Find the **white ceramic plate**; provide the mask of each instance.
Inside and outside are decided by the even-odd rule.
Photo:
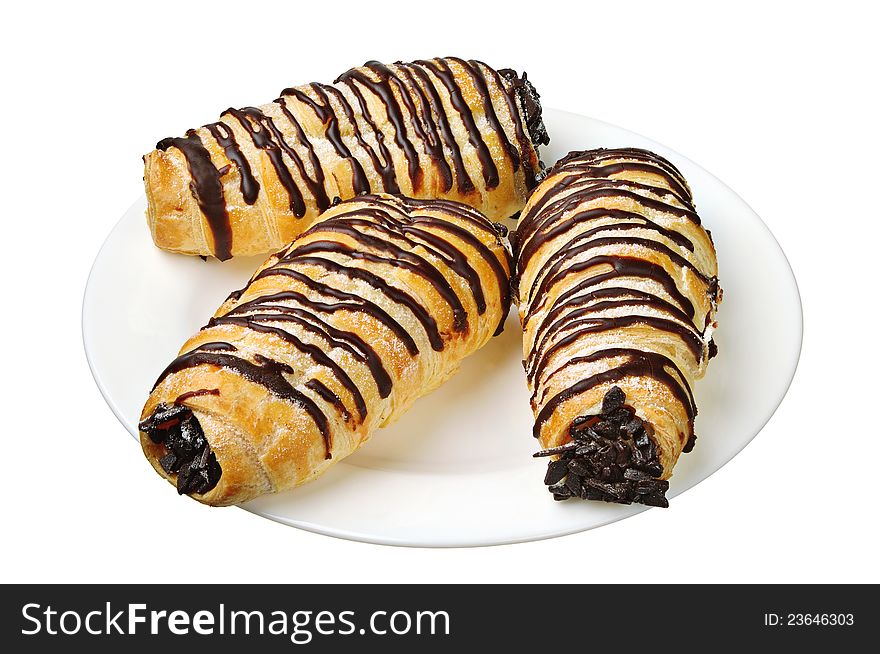
[[[442,388],[417,402],[399,422],[375,434],[370,442],[316,481],[295,490],[245,503],[242,508],[284,524],[339,537],[386,544],[418,546],[476,546],[517,542],[564,535],[600,526],[641,512],[646,508],[591,502],[554,502],[542,483],[546,462],[529,456],[538,448],[531,434],[532,419],[521,363],[521,333],[514,313],[510,313],[504,333],[464,363],[460,372]],[[675,163],[689,180],[703,223],[711,229],[718,252],[724,300],[719,313],[718,354],[695,389],[699,410],[696,449],[679,460],[667,497],[672,498],[697,484],[729,461],[759,432],[782,400],[797,366],[802,336],[802,314],[796,282],[782,250],[760,218],[726,185],[696,164],[654,141],[617,127],[576,114],[548,109],[544,115],[553,143],[541,153],[548,165],[573,148],[637,146],[655,150]],[[146,201],[142,198],[125,213],[100,250],[84,292],[83,333],[87,357],[99,389],[118,418],[134,436],[140,411],[155,379],[189,336],[204,324],[231,289],[240,288],[264,257],[237,259],[224,263],[162,252],[152,245],[143,214]],[[138,474],[154,474],[146,463]]]

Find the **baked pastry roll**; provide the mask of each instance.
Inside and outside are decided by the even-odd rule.
[[[317,224],[261,266],[242,290],[232,293],[204,328],[186,342],[177,358],[162,372],[144,407],[140,424],[142,449],[158,473],[176,485],[179,492],[211,505],[230,505],[308,482],[360,447],[377,428],[393,422],[417,398],[436,388],[457,370],[462,359],[484,345],[501,327],[510,307],[509,274],[513,263],[496,227],[472,207],[448,201],[424,201],[384,195],[365,195],[330,208]]]
[[[386,65],[373,61],[340,75],[332,85],[314,83],[287,89],[272,104],[225,111],[217,122],[187,132],[184,137],[163,139],[144,159],[148,222],[154,242],[159,248],[187,254],[212,255],[220,259],[277,250],[309,227],[335,196],[345,200],[365,192],[385,192],[413,197],[453,199],[473,206],[494,220],[510,217],[521,209],[540,169],[536,146],[549,142],[542,120],[538,93],[527,79],[508,69],[496,71],[482,62],[448,58]]]
[[[679,455],[693,448],[696,407],[691,389],[716,351],[712,339],[720,293],[715,252],[709,233],[702,227],[686,180],[669,161],[649,151],[627,148],[572,152],[557,163],[537,188],[522,213],[515,236],[518,280],[516,292],[524,335],[524,361],[535,419],[534,434],[544,449],[535,456],[551,456],[545,481],[556,499],[577,498],[666,506],[665,490]]]

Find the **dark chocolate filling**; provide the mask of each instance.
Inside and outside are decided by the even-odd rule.
[[[544,481],[555,500],[565,500],[574,497],[585,499],[628,504],[635,502],[651,506],[669,507],[665,495],[669,482],[658,478],[663,472],[653,434],[653,427],[636,416],[633,408],[625,404],[626,395],[618,386],[614,386],[604,396],[601,414],[580,416],[573,421],[569,430],[572,440],[560,446],[537,452],[534,457],[559,455],[549,463]],[[693,438],[687,443],[692,448]]]
[[[539,93],[527,78],[527,74],[523,73],[521,77],[513,69],[502,69],[497,72],[512,83],[512,87],[520,101],[524,111],[526,126],[535,149],[540,145],[546,145],[550,143],[550,139],[542,118],[542,107]]]
[[[158,461],[168,475],[177,475],[177,489],[179,494],[206,493],[216,486],[222,474],[222,470],[210,446],[198,421],[189,408],[184,406],[160,403],[151,415],[139,424],[139,429],[147,434],[154,443],[164,445],[167,451]]]

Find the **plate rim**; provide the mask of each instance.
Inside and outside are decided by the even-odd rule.
[[[303,520],[292,520],[267,512],[260,512],[244,503],[234,507],[256,516],[290,527],[321,535],[358,543],[424,549],[464,549],[490,547],[548,540],[588,531],[642,514],[651,507],[632,504],[632,511],[626,515],[612,515],[606,520],[584,526],[576,526],[534,535],[510,538],[461,541],[457,540],[427,542],[404,537],[384,537],[352,530],[326,526]],[[640,133],[612,123],[583,114],[553,107],[545,109],[571,118],[590,121],[612,129],[623,131],[657,145],[708,175],[727,192],[734,197],[752,214],[778,251],[788,273],[787,278],[796,306],[797,347],[787,375],[787,380],[772,409],[760,425],[721,466],[693,484],[670,496],[670,500],[698,486],[730,463],[760,434],[775,415],[787,396],[798,370],[802,353],[804,325],[802,297],[796,275],[789,259],[775,235],[757,212],[733,189],[705,167],[674,149]],[[125,420],[121,410],[114,401],[94,365],[86,328],[90,291],[97,264],[112,237],[130,212],[143,203],[145,196],[141,195],[126,209],[112,227],[94,256],[86,281],[81,304],[80,330],[85,355],[90,372],[101,395],[115,417],[130,435],[139,443],[139,435]]]
[[[141,195],[128,207],[114,224],[98,249],[90,267],[82,297],[80,323],[81,338],[85,355],[90,372],[104,400],[117,420],[121,423],[127,432],[139,443],[139,437],[125,421],[121,410],[110,396],[109,392],[94,366],[92,354],[86,332],[87,308],[92,281],[98,262],[112,237],[127,215],[145,200],[145,195]]]

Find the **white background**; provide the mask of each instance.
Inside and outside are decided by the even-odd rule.
[[[6,295],[2,310],[2,513],[0,545],[0,581],[179,582],[517,582],[568,580],[591,582],[878,582],[880,479],[876,315],[879,162],[877,11],[868,3],[722,3],[638,2],[429,2],[151,2],[139,3],[16,3],[4,10],[0,53],[3,68],[0,167],[2,183],[2,271]],[[284,527],[236,509],[213,509],[179,498],[145,464],[140,450],[105,405],[88,372],[79,330],[82,294],[92,260],[115,221],[142,192],[142,156],[158,139],[214,119],[223,108],[270,101],[283,86],[327,79],[368,59],[407,60],[451,53],[529,72],[546,105],[583,113],[652,137],[695,160],[729,184],[760,214],[785,249],[799,282],[804,306],[805,335],[801,364],[787,398],[763,432],[730,464],[663,510],[654,510],[591,532],[543,542],[470,550],[417,550],[351,543]],[[601,564],[604,553],[624,552],[643,563],[629,568]],[[165,555],[184,550],[193,564],[170,567]],[[588,565],[575,562],[580,554],[596,555]]]

